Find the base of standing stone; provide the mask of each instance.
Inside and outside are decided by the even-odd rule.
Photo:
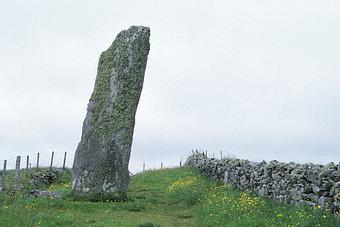
[[[100,193],[75,193],[71,192],[70,196],[73,200],[77,201],[81,201],[84,200],[93,202],[108,201],[126,201],[128,200],[127,193],[123,191],[118,191],[116,192],[108,193],[104,194]]]

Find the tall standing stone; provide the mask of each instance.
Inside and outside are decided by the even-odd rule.
[[[82,135],[81,140],[76,150],[73,167],[72,192],[73,196],[84,199],[91,200],[111,200],[120,199],[124,196],[129,184],[129,176],[128,165],[130,156],[135,120],[135,116],[143,85],[145,71],[150,45],[149,41],[150,31],[149,27],[137,26],[131,26],[128,30],[124,30],[118,34],[111,46],[105,51],[100,56],[94,90],[91,96],[87,109],[87,114],[83,123]]]

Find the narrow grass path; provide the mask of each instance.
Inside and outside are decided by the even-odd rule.
[[[121,227],[128,226],[142,226],[146,227],[159,226],[192,226],[196,227],[215,226],[304,226],[340,226],[340,220],[329,213],[316,209],[276,203],[259,197],[254,196],[250,193],[238,191],[227,185],[223,185],[219,182],[207,179],[199,174],[195,169],[183,167],[174,169],[165,169],[154,171],[149,171],[136,175],[131,178],[130,188],[128,192],[129,202],[105,202],[95,203],[91,202],[73,201],[67,197],[70,191],[69,176],[66,171],[58,184],[50,185],[47,190],[60,192],[64,195],[61,199],[29,198],[18,193],[8,196],[0,195],[0,226],[113,226]]]

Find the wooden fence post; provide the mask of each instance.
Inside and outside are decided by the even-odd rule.
[[[7,163],[7,160],[4,160],[3,169],[3,177],[6,173]]]
[[[39,165],[40,153],[37,153],[37,158],[36,169],[38,172],[39,168]]]
[[[17,156],[16,161],[16,167],[15,178],[17,178],[17,180],[20,176],[20,166],[21,156]]]
[[[26,164],[26,171],[28,171],[29,167],[29,155],[27,155]]]
[[[66,151],[64,154],[63,166],[63,170],[65,170],[66,159],[67,153]]]
[[[145,163],[143,163],[143,173],[145,170]]]
[[[221,149],[220,151],[221,161],[223,158],[223,154]]]
[[[51,169],[52,169],[54,156],[54,151],[52,151],[51,159],[50,168]]]

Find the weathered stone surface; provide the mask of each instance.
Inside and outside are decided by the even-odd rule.
[[[124,30],[118,34],[111,46],[101,54],[98,67],[94,90],[90,99],[87,109],[87,114],[83,124],[82,135],[81,140],[76,151],[73,168],[72,193],[75,197],[92,200],[110,200],[119,199],[124,196],[129,184],[129,175],[128,166],[135,122],[135,114],[143,86],[144,76],[150,45],[149,41],[150,31],[149,27],[137,26],[132,26],[128,30]]]
[[[186,164],[197,167],[203,174],[211,178],[222,180],[224,183],[233,185],[237,188],[244,190],[251,190],[262,196],[271,198],[278,201],[296,204],[321,207],[323,209],[329,209],[335,213],[340,212],[340,191],[339,170],[340,166],[333,163],[326,165],[303,164],[293,163],[283,163],[276,161],[258,163],[245,160],[227,158],[220,160],[208,158],[203,153],[195,153],[187,159]]]

